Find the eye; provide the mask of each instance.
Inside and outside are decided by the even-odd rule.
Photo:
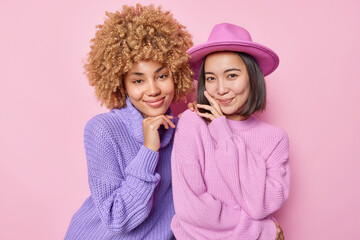
[[[143,83],[143,80],[139,79],[135,80],[131,82],[135,84],[139,84]]]
[[[230,75],[229,73],[228,78],[233,79],[235,79],[238,75],[234,73],[231,74]]]
[[[158,78],[161,79],[165,79],[169,76],[166,74],[161,74],[161,76],[160,74]]]
[[[215,80],[215,78],[211,76],[207,77],[206,76],[206,81],[211,81]]]

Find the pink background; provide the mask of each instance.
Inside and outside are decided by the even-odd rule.
[[[266,112],[260,115],[263,120],[283,128],[288,132],[291,143],[292,186],[290,198],[276,215],[285,233],[286,238],[291,240],[316,239],[357,239],[359,235],[360,220],[360,175],[358,170],[360,166],[360,116],[358,104],[360,100],[359,62],[360,50],[360,2],[355,0],[288,1],[284,0],[234,1],[196,1],[192,0],[172,1],[151,1],[172,11],[177,19],[186,26],[193,35],[195,44],[204,42],[214,24],[226,21],[240,25],[248,29],[254,40],[268,46],[276,51],[281,59],[279,69],[267,78],[268,94],[268,107]],[[0,1],[0,179],[0,239],[62,239],[72,216],[89,194],[85,156],[83,146],[83,129],[86,122],[95,114],[106,111],[95,99],[93,89],[89,87],[82,68],[96,25],[103,21],[105,11],[116,11],[124,3],[135,4],[131,1],[52,1],[38,0],[32,1]],[[145,5],[150,1],[142,1]]]

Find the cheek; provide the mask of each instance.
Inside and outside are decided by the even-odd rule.
[[[163,87],[162,87],[165,94],[170,95],[174,95],[175,91],[175,85],[173,79],[169,79],[169,81],[164,82]]]
[[[216,88],[215,84],[213,84],[205,83],[205,88],[206,90],[210,95],[211,96],[213,97],[214,96],[216,92]]]
[[[139,100],[143,94],[142,95],[143,90],[139,87],[126,86],[126,91],[129,97],[136,100]]]
[[[250,90],[250,85],[247,83],[241,82],[239,83],[238,83],[232,86],[232,88],[231,88],[233,92],[237,95],[240,95],[247,94],[247,96]]]

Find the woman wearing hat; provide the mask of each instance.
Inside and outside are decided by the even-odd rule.
[[[177,22],[169,12],[164,12],[150,5],[146,7],[139,5],[135,7],[124,6],[121,12],[106,13],[107,18],[103,24],[99,26],[91,46],[85,69],[91,86],[94,86],[97,98],[111,111],[94,117],[85,125],[84,140],[88,170],[88,177],[91,194],[72,218],[65,239],[73,240],[124,239],[172,239],[173,235],[170,226],[174,211],[172,193],[170,160],[175,123],[169,108],[170,104],[190,91],[193,85],[192,72],[189,64],[186,50],[192,46],[191,36],[182,25]]]
[[[278,210],[288,197],[290,176],[289,169],[288,135],[281,129],[258,120],[252,113],[265,109],[266,95],[264,77],[276,69],[279,62],[278,56],[270,49],[252,41],[248,32],[239,26],[223,23],[214,27],[207,42],[191,48],[188,52],[191,56],[190,62],[198,79],[197,100],[197,113],[187,110],[182,114],[177,127],[172,155],[172,170],[175,213],[171,226],[176,239],[241,239],[248,240],[259,239],[263,240],[284,239],[281,229],[270,215]]]

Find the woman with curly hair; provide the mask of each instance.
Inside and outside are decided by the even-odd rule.
[[[88,167],[88,177],[91,194],[72,218],[65,239],[173,239],[170,224],[174,211],[172,194],[170,161],[174,130],[176,122],[172,116],[169,107],[172,102],[183,97],[192,90],[192,71],[189,65],[186,50],[192,46],[191,36],[184,27],[175,20],[170,12],[165,12],[151,5],[146,7],[138,4],[134,7],[124,6],[120,12],[106,14],[107,18],[102,25],[97,25],[98,29],[92,43],[85,68],[90,85],[95,87],[96,97],[111,111],[94,117],[85,125],[84,142]]]

